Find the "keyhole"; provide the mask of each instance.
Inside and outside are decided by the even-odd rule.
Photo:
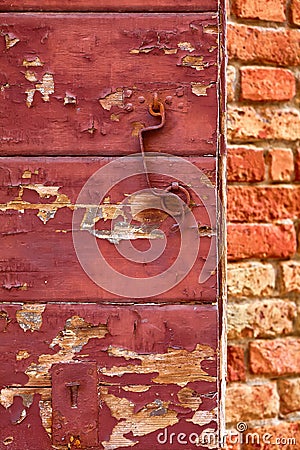
[[[66,386],[69,387],[70,391],[71,403],[71,407],[73,408],[77,408],[78,406],[78,391],[80,384],[79,382],[69,382],[71,383],[67,383]]]

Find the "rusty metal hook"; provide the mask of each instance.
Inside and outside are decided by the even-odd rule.
[[[154,94],[152,103],[149,104],[149,112],[152,116],[157,117],[161,117],[161,120],[159,124],[142,128],[139,132],[138,136],[142,157],[144,170],[148,187],[153,191],[149,177],[149,175],[145,157],[145,151],[143,137],[144,133],[162,128],[165,124],[166,119],[165,110],[164,104],[158,99],[158,94],[156,91]]]

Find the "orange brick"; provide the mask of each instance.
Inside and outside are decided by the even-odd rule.
[[[274,140],[272,139],[294,141],[299,140],[300,120],[300,111],[295,108],[284,108],[260,106],[255,108],[250,106],[234,106],[228,105],[227,137],[232,143],[244,141],[245,142],[263,140]]]
[[[237,423],[240,421],[246,421],[270,418],[274,417],[278,414],[279,406],[279,396],[278,396],[275,383],[269,383],[265,384],[255,385],[237,384],[233,384],[228,387],[226,393],[226,419],[228,423]]]
[[[285,21],[286,18],[285,13],[285,0],[233,0],[232,5],[232,12],[237,16],[241,18],[245,18],[258,19],[270,21],[281,22]]]
[[[283,182],[284,181],[289,181],[293,178],[294,170],[294,162],[293,153],[291,149],[281,148],[275,148],[269,151],[267,160],[269,165],[269,176],[270,180]]]
[[[249,26],[241,24],[234,24],[232,23],[228,25],[228,50],[229,58],[234,59],[238,59],[249,62],[259,62],[274,63],[279,65],[296,66],[300,64],[300,49],[299,44],[300,34],[300,30],[294,29],[279,29],[261,28],[254,26]]]
[[[266,101],[280,101],[292,99],[296,93],[296,85],[295,78],[292,72],[289,70],[278,68],[245,67],[241,69],[241,100]]]
[[[257,340],[249,343],[250,366],[251,370],[254,374],[278,376],[296,374],[300,373],[300,338],[286,337],[288,338],[269,340]]]
[[[295,158],[295,179],[296,181],[300,181],[300,147],[296,149]]]
[[[300,0],[292,0],[291,5],[292,20],[294,24],[300,26]]]
[[[296,186],[228,186],[228,221],[233,222],[271,222],[275,220],[294,219],[298,218],[300,211],[300,187]]]
[[[228,147],[227,172],[227,181],[235,181],[256,182],[263,181],[265,177],[264,150],[259,148],[251,147],[244,147],[241,146],[237,147]]]
[[[234,381],[245,381],[246,377],[245,365],[244,360],[244,352],[243,347],[234,345],[230,345],[227,349],[227,381],[231,382]]]
[[[232,430],[228,430],[228,436],[226,436],[224,440],[225,442],[224,450],[239,450],[241,449],[241,445],[239,442],[235,442],[238,440],[237,437],[236,430],[230,431]],[[230,442],[231,441],[233,442]],[[223,450],[223,447],[222,448]]]
[[[296,232],[293,224],[245,224],[228,224],[228,260],[235,260],[253,258],[286,258],[294,255],[297,247]]]
[[[278,389],[280,397],[280,410],[282,414],[288,414],[293,412],[300,411],[300,377],[295,379],[287,379],[278,381]]]

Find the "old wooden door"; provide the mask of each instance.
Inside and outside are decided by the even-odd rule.
[[[1,225],[0,316],[1,349],[0,372],[0,447],[11,450],[88,449],[190,449],[219,448],[219,435],[222,422],[221,391],[222,375],[222,266],[223,236],[222,181],[224,138],[222,132],[224,99],[223,84],[223,8],[214,0],[157,0],[147,3],[140,0],[0,0],[1,123],[0,216]]]

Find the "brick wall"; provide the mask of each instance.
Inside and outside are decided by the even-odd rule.
[[[237,422],[245,421],[250,429],[255,428],[261,435],[268,433],[282,441],[272,445],[267,442],[233,445],[229,449],[300,450],[300,226],[299,216],[300,204],[300,0],[231,0],[228,6],[228,52],[229,56],[228,77],[228,256],[229,263],[228,276],[229,309],[228,314],[228,369],[227,414],[228,428],[235,429]],[[297,444],[286,444],[284,438],[297,438]]]

